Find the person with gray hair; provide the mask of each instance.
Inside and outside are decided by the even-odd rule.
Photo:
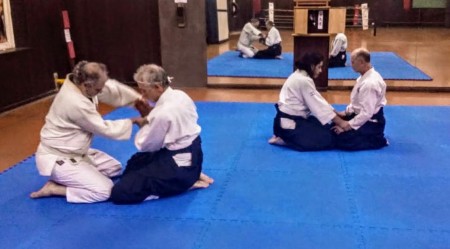
[[[50,177],[47,183],[39,190],[30,194],[30,198],[39,198],[53,196],[65,196],[67,201],[73,203],[90,203],[108,200],[113,183],[110,178],[120,174],[122,168],[121,163],[103,151],[91,148],[92,139],[94,135],[100,135],[107,138],[119,140],[125,140],[131,137],[133,123],[140,124],[144,122],[143,118],[111,120],[105,120],[98,111],[98,105],[99,101],[115,106],[133,105],[142,96],[133,89],[114,80],[108,79],[107,67],[102,63],[81,61],[74,68],[72,72],[68,75],[56,96],[45,119],[45,123],[40,134],[41,139],[35,157],[38,170],[41,175]]]
[[[337,133],[336,142],[336,148],[346,150],[359,150],[378,149],[387,146],[388,142],[384,134],[386,120],[385,119],[383,109],[387,102],[386,97],[386,84],[380,74],[375,70],[371,64],[369,51],[364,48],[357,48],[351,54],[351,62],[353,70],[360,74],[356,81],[351,93],[351,101],[344,111],[338,112],[339,116],[346,120],[344,124],[339,127],[335,126],[333,130]]]
[[[268,49],[260,50],[255,54],[253,58],[260,59],[282,59],[281,55],[282,53],[282,48],[281,43],[282,41],[281,36],[278,30],[279,29],[276,29],[275,25],[272,21],[268,20],[267,22],[266,20],[266,27],[268,31],[268,33],[266,38],[261,38],[261,42],[268,47],[266,48]]]
[[[135,145],[139,151],[128,160],[125,170],[120,180],[112,187],[111,202],[118,204],[132,204],[154,199],[180,194],[190,189],[201,188],[206,188],[213,183],[213,179],[202,173],[203,155],[200,136],[201,128],[197,123],[198,117],[195,104],[189,96],[182,91],[173,89],[170,85],[171,79],[163,68],[154,64],[148,64],[138,68],[133,77],[146,100],[156,103],[146,118],[146,121],[140,128],[135,137]]]
[[[252,43],[259,40],[260,38],[264,38],[264,36],[261,31],[257,29],[259,25],[259,20],[255,18],[252,18],[251,21],[245,24],[240,34],[240,36],[237,44],[237,48],[240,52],[240,57],[247,58],[252,58],[258,50],[254,47],[253,47]]]
[[[338,33],[333,41],[331,49],[329,56],[328,68],[337,67],[345,67],[346,62],[347,58],[346,52],[347,50],[347,39],[346,35],[342,33]]]

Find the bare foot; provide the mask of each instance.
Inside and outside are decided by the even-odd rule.
[[[209,183],[206,182],[201,180],[197,180],[199,181],[196,181],[192,187],[191,186],[190,190],[198,189],[202,189],[207,188],[209,187]]]
[[[211,184],[215,181],[213,180],[215,179],[211,178],[205,174],[203,173],[201,173],[199,179],[201,181],[205,182],[209,184]]]
[[[30,198],[34,198],[32,199],[47,197],[57,195],[61,196],[65,196],[66,188],[67,187],[58,184],[52,181],[48,181],[41,189],[35,192],[33,192],[30,194]]]
[[[286,144],[282,138],[281,140],[281,138],[274,135],[274,136],[269,139],[268,142],[269,144],[282,145],[282,146],[285,145],[286,145]]]

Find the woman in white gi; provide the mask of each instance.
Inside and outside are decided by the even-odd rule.
[[[138,123],[138,119],[104,120],[97,110],[98,100],[116,106],[130,105],[142,97],[136,91],[116,81],[108,79],[106,66],[100,63],[81,61],[74,68],[73,72],[67,76],[62,87],[56,96],[45,119],[45,123],[41,131],[41,140],[36,153],[36,162],[39,173],[44,176],[49,176],[50,180],[38,191],[31,193],[30,198],[37,198],[51,196],[66,196],[67,201],[73,203],[90,203],[108,200],[113,183],[110,178],[120,174],[122,168],[120,162],[102,151],[90,148],[93,135],[100,135],[112,139],[123,140],[131,138],[133,120]]]
[[[170,81],[164,69],[154,64],[140,66],[135,74],[134,78],[145,98],[156,104],[147,117],[147,123],[142,126],[135,137],[135,145],[140,152],[132,156],[129,160],[120,181],[116,183],[112,190],[111,199],[115,204],[125,204],[138,203],[147,200],[179,194],[193,188],[207,188],[214,180],[202,173],[203,156],[200,137],[201,127],[197,124],[198,116],[194,102],[187,94],[179,90],[172,89],[169,85]]]
[[[385,97],[386,91],[386,84],[381,76],[372,66],[370,62],[370,54],[368,50],[363,48],[358,48],[353,51],[351,55],[351,61],[353,70],[361,75],[357,78],[356,83],[351,92],[351,102],[344,111],[337,113],[343,118],[350,121],[343,123],[344,130],[339,127],[335,127],[335,130],[338,135],[336,139],[336,144],[337,148],[345,150],[355,150],[378,149],[388,145],[388,142],[384,135],[385,123],[386,123],[383,111],[383,107],[386,105],[387,101]]]
[[[264,45],[268,46],[268,48],[263,50],[259,50],[254,56],[253,58],[260,59],[275,59],[273,58],[281,59],[282,49],[281,43],[282,41],[279,31],[276,29],[274,23],[271,21],[266,21],[266,27],[269,32],[268,33],[266,38],[261,38],[262,41]]]
[[[347,46],[347,37],[342,33],[338,33],[335,38],[332,44],[332,46],[329,57],[329,62],[328,66],[329,68],[336,67],[345,67],[345,65],[347,58],[346,54]]]
[[[279,96],[279,100],[276,106],[277,113],[273,125],[274,136],[269,141],[270,144],[284,145],[300,151],[310,151],[332,149],[334,148],[334,134],[332,130],[332,121],[339,125],[345,121],[337,116],[333,108],[320,94],[316,89],[313,79],[318,77],[322,70],[324,58],[321,54],[314,52],[307,52],[295,63],[296,71],[290,75],[283,85]]]
[[[241,52],[240,56],[244,58],[252,58],[258,50],[254,48],[252,44],[253,42],[258,40],[263,37],[263,35],[260,30],[256,29],[259,25],[259,20],[255,18],[254,17],[251,21],[245,24],[240,34],[240,36],[237,45],[237,49]]]

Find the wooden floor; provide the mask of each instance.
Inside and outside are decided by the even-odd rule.
[[[388,105],[450,105],[450,92],[423,92],[422,86],[432,86],[434,91],[450,87],[450,29],[436,28],[379,28],[375,37],[369,31],[353,30],[348,30],[347,34],[349,39],[349,50],[363,45],[373,51],[391,51],[395,52],[412,64],[418,67],[433,78],[433,82],[399,81],[389,81],[388,85],[401,87],[405,90],[411,89],[415,92],[399,91],[387,91]],[[45,116],[53,98],[52,96],[0,114],[0,173],[33,154],[39,142],[39,133],[44,121]],[[267,102],[276,102],[278,97],[279,89],[275,88],[263,89],[259,88],[255,89],[218,88],[215,86],[207,88],[183,88],[195,101]],[[332,90],[323,93],[324,97],[332,104],[346,104],[349,100],[350,90],[344,90],[336,91]],[[236,38],[234,34],[228,42],[217,45],[209,45],[208,50],[208,59],[221,53],[235,48]],[[290,32],[282,31],[284,51],[292,51],[292,40]],[[224,79],[208,79],[209,85],[215,85],[214,80],[225,82],[241,82],[248,83],[251,79],[222,78]],[[354,81],[332,81],[330,85],[352,86]],[[272,79],[256,79],[257,84],[272,84]],[[101,106],[101,113],[108,113],[112,109],[106,106]]]

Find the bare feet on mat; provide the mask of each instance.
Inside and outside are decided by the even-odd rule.
[[[283,146],[287,144],[281,139],[281,138],[274,135],[274,136],[271,137],[268,141],[269,144],[281,145]]]
[[[210,177],[203,173],[201,173],[199,179],[201,181],[205,182],[209,184],[212,184],[214,181],[214,179]]]
[[[190,189],[191,190],[205,188],[210,187],[208,186],[214,182],[214,179],[210,177],[203,173],[201,173],[199,178]]]
[[[32,192],[29,197],[34,199],[46,197],[58,195],[59,196],[65,196],[66,188],[67,187],[58,184],[52,181],[48,181],[41,189],[35,192]]]
[[[198,189],[202,189],[210,187],[208,186],[210,185],[206,182],[199,180],[197,181],[196,181],[192,187],[191,186],[190,190]]]
[[[281,59],[280,60],[284,58],[280,55],[274,57],[277,59]]]

